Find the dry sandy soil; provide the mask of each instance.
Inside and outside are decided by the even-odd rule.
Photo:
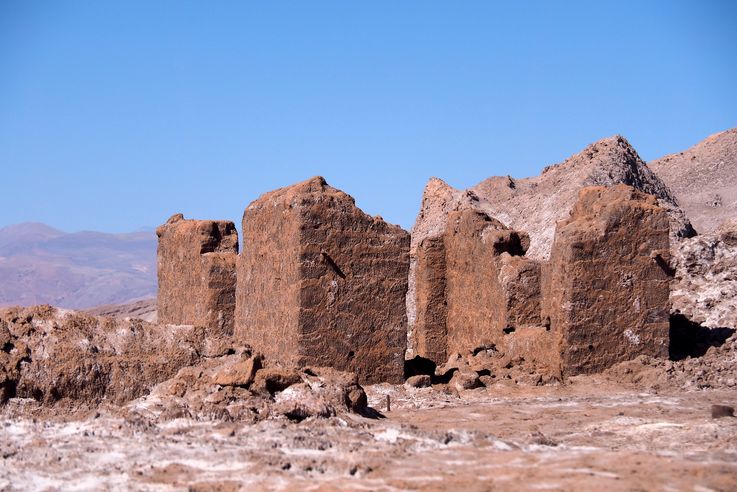
[[[737,404],[737,389],[643,391],[602,378],[586,377],[565,385],[530,387],[500,384],[454,394],[439,388],[406,389],[402,386],[380,385],[366,387],[370,404],[384,415],[374,419],[348,415],[293,423],[283,418],[253,424],[199,421],[182,418],[164,421],[146,418],[146,399],[135,400],[123,411],[112,406],[78,416],[37,420],[29,417],[36,402],[12,399],[0,418],[0,490],[391,490],[661,490],[724,491],[737,490],[737,417],[711,418],[710,404]],[[386,395],[390,395],[391,411],[386,411]]]

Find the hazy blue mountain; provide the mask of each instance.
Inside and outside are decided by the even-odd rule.
[[[87,231],[72,233],[66,233],[40,223],[22,223],[0,229],[0,305],[27,305],[45,303],[72,308],[82,308],[115,303],[121,303],[156,296],[156,236],[154,230],[143,230],[131,233],[113,234]]]

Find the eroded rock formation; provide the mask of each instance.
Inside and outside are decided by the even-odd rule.
[[[328,185],[322,177],[316,177],[301,183],[265,194],[246,208],[243,219],[243,252],[239,257],[236,317],[236,338],[262,352],[269,358],[294,366],[327,366],[356,372],[362,382],[400,382],[403,378],[403,364],[406,339],[406,317],[404,299],[407,289],[409,234],[399,227],[388,224],[379,217],[371,217],[359,210],[350,196]]]
[[[448,353],[469,351],[481,346],[503,346],[503,337],[519,325],[540,325],[539,266],[535,262],[521,258],[528,243],[527,235],[510,229],[482,212],[467,209],[449,213],[445,237],[447,270],[446,277],[447,327]]]
[[[526,233],[513,230],[481,211],[468,207],[448,212],[444,235],[424,238],[417,251],[417,321],[415,325],[413,354],[430,360],[439,365],[459,354],[475,354],[489,349],[506,360],[526,360],[549,374],[566,376],[586,372],[599,372],[615,363],[641,355],[668,356],[670,258],[669,249],[669,216],[654,196],[641,193],[625,184],[612,187],[585,187],[568,218],[558,223],[550,262],[542,262],[524,257],[530,241]]]
[[[668,358],[669,322],[669,285],[671,278],[669,262],[669,218],[654,196],[641,193],[624,184],[611,187],[592,187],[583,189],[569,218],[558,223],[551,255],[549,280],[545,284],[544,315],[550,318],[550,325],[557,343],[554,348],[563,376],[599,372],[616,363],[642,355]]]
[[[184,325],[196,325],[206,327],[213,334],[232,335],[234,324],[236,273],[236,262],[238,250],[238,238],[234,223],[226,221],[196,220],[185,220],[181,214],[176,214],[156,230],[159,239],[158,252],[158,321],[163,324]]]
[[[417,342],[415,338],[415,323],[417,319],[417,272],[419,247],[427,237],[438,237],[444,233],[448,212],[469,208],[483,212],[515,230],[529,233],[530,243],[526,256],[537,261],[549,259],[557,221],[565,219],[577,199],[579,190],[587,186],[610,186],[624,183],[642,192],[654,195],[670,217],[670,230],[673,238],[693,236],[694,231],[671,191],[647,166],[628,142],[620,135],[598,141],[562,163],[546,167],[539,176],[521,179],[507,177],[492,177],[465,191],[455,189],[435,177],[425,187],[421,208],[412,231],[411,264],[407,305],[409,325],[408,338],[408,357],[413,357]]]

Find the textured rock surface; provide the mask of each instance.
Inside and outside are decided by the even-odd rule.
[[[468,351],[484,345],[503,345],[505,336],[522,326],[541,326],[540,284],[541,278],[541,266],[539,262],[522,257],[529,243],[527,234],[511,230],[495,219],[482,212],[469,207],[447,213],[447,223],[444,235],[426,237],[417,248],[415,290],[417,315],[411,339],[410,354],[428,359],[438,364],[445,362],[449,353]]]
[[[12,308],[0,310],[0,345],[4,348],[0,353],[0,401],[12,397],[32,398],[45,404],[51,404],[66,401],[73,405],[93,405],[103,401],[122,403],[146,394],[151,387],[175,374],[179,368],[198,362],[204,343],[204,328],[188,326],[175,327],[154,325],[142,321],[102,318],[56,309],[49,306],[39,306],[28,308]]]
[[[408,359],[415,357],[418,346],[424,346],[425,353],[437,353],[439,358],[443,359],[443,350],[433,341],[445,333],[443,328],[440,333],[431,336],[427,330],[421,340],[415,336],[415,327],[417,322],[426,323],[425,318],[439,327],[437,320],[445,316],[443,305],[436,304],[442,292],[437,281],[444,276],[444,261],[443,238],[449,212],[475,207],[479,199],[472,193],[467,193],[454,188],[437,178],[431,178],[425,188],[419,213],[412,231],[410,249],[410,267],[407,298],[408,338],[408,349],[406,355]]]
[[[643,194],[624,184],[609,188],[591,187],[583,189],[569,218],[558,223],[551,257],[550,280],[546,285],[544,308],[558,343],[555,348],[560,358],[561,373],[565,376],[598,372],[620,361],[631,359],[641,354],[666,358],[668,354],[669,326],[669,220],[665,210],[658,206],[655,197]]]
[[[590,185],[609,186],[621,183],[657,197],[661,206],[667,210],[671,220],[671,232],[674,237],[693,235],[693,229],[668,187],[651,171],[628,142],[620,135],[598,141],[562,163],[546,167],[539,176],[521,179],[506,177],[492,177],[465,191],[457,190],[436,178],[429,181],[423,194],[422,206],[412,231],[411,264],[407,305],[409,325],[409,347],[416,347],[414,328],[417,314],[416,276],[419,246],[426,238],[439,236],[444,233],[445,218],[450,211],[469,208],[482,211],[513,229],[527,232],[531,238],[526,257],[542,261],[549,257],[557,221],[565,219],[576,201],[580,189]],[[410,350],[408,358],[415,356]]]
[[[158,321],[165,324],[184,325],[197,325],[206,327],[214,334],[230,335],[233,331],[234,321],[236,274],[236,263],[238,248],[238,238],[234,223],[226,221],[185,220],[181,213],[173,216],[156,231],[159,238],[158,255]]]
[[[540,325],[539,268],[534,261],[519,257],[524,254],[527,241],[526,235],[509,229],[500,222],[481,212],[466,209],[449,213],[445,239],[446,253],[447,353],[470,351],[485,345],[503,345],[506,335],[521,325]]]
[[[416,300],[416,318],[408,351],[413,357],[418,355],[438,363],[447,359],[447,321],[448,309],[446,297],[446,252],[444,240],[444,236],[434,237],[426,237],[417,249],[415,270],[416,275],[414,280]]]
[[[737,217],[737,127],[713,135],[685,151],[665,156],[649,163],[651,168],[671,190],[699,234],[715,232],[724,220]]]
[[[682,241],[675,252],[674,261],[676,272],[676,279],[671,296],[673,310],[681,313],[691,320],[706,326],[714,328],[724,327],[737,328],[737,221],[727,221],[715,232],[701,235]]]
[[[326,184],[323,178],[317,177],[301,183],[265,194],[246,208],[243,220],[244,251],[239,260],[236,317],[236,335],[238,340],[248,343],[271,359],[295,366],[326,366],[356,372],[362,382],[401,382],[403,378],[403,360],[406,338],[405,296],[407,289],[409,234],[400,228],[386,223],[381,218],[368,216],[356,207],[350,196]]]

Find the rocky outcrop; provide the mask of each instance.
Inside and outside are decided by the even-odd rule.
[[[431,178],[425,187],[420,210],[411,234],[410,255],[410,265],[406,303],[408,326],[406,358],[410,359],[418,355],[418,350],[434,359],[445,359],[445,327],[441,326],[446,316],[444,302],[444,287],[439,284],[445,279],[445,253],[443,239],[446,228],[447,217],[450,212],[466,209],[481,209],[477,206],[478,198],[472,193],[467,193],[454,188],[437,178]],[[422,334],[417,335],[417,326],[421,326]]]
[[[737,217],[737,127],[713,135],[685,151],[668,155],[649,163],[649,166],[670,189],[689,218],[699,234],[715,232],[724,221]]]
[[[265,194],[246,208],[243,219],[243,252],[239,259],[236,316],[236,339],[249,344],[269,358],[291,366],[326,366],[357,373],[361,382],[401,382],[403,377],[403,358],[406,341],[405,297],[407,289],[409,234],[399,227],[388,224],[379,217],[371,217],[361,211],[350,196],[328,185],[322,177],[316,178]]]
[[[509,229],[500,222],[481,212],[467,209],[449,213],[445,239],[446,255],[447,353],[471,351],[480,346],[504,346],[506,335],[515,331],[517,327],[540,324],[540,264],[522,257],[528,242],[526,234]],[[440,364],[444,359],[434,361]]]
[[[619,184],[626,184],[641,192],[655,196],[660,204],[667,212],[671,220],[671,233],[673,237],[691,237],[694,233],[690,222],[678,205],[676,198],[659,177],[644,163],[635,150],[623,136],[615,136],[598,141],[562,163],[546,167],[539,176],[517,180],[506,177],[492,177],[471,188],[480,198],[486,200],[490,208],[489,213],[510,227],[525,231],[530,235],[531,241],[527,256],[536,259],[547,259],[551,251],[556,222],[566,217],[578,198],[579,190],[587,186],[611,186]]]
[[[669,259],[669,218],[654,196],[643,194],[623,184],[611,188],[591,187],[582,190],[569,218],[558,223],[551,255],[549,277],[545,283],[544,315],[549,318],[556,344],[553,348],[562,376],[599,372],[617,363],[642,355],[667,358],[669,351],[669,285],[671,278]]]
[[[415,318],[407,352],[413,357],[418,356],[431,360],[437,364],[447,359],[447,322],[448,308],[446,296],[446,252],[444,235],[427,237],[421,242],[416,250],[414,283],[415,303],[412,308],[417,312]]]
[[[519,327],[540,325],[540,289],[541,271],[539,262],[522,257],[530,243],[527,234],[511,230],[495,219],[482,212],[469,207],[447,212],[447,223],[441,230],[446,231],[440,236],[425,237],[417,248],[415,269],[416,317],[409,352],[438,364],[445,362],[450,353],[472,350],[480,346],[505,344],[503,339]]]
[[[674,261],[676,273],[676,281],[673,287],[672,296],[673,310],[685,316],[690,320],[711,328],[737,328],[737,221],[732,220],[724,223],[717,231],[685,240],[681,242],[675,252]]]
[[[137,320],[125,320],[95,317],[45,306],[27,308],[11,308],[0,311],[0,401],[13,397],[31,398],[48,405],[65,401],[75,405],[94,405],[104,401],[120,404],[146,394],[154,385],[171,377],[182,367],[194,364],[199,360],[205,344],[205,329],[201,327],[156,325]]]
[[[159,239],[158,252],[158,321],[163,324],[184,325],[196,325],[206,327],[213,334],[232,335],[234,324],[236,273],[236,262],[238,250],[238,238],[234,223],[226,221],[187,220],[180,214],[176,214],[156,230]]]
[[[526,255],[529,259],[544,260],[549,258],[557,221],[565,219],[575,203],[580,189],[590,185],[605,186],[627,184],[638,190],[655,196],[670,218],[671,237],[691,237],[694,231],[670,190],[647,166],[628,142],[621,135],[598,141],[562,163],[546,167],[539,176],[521,179],[507,177],[492,177],[465,191],[457,190],[435,178],[431,179],[424,190],[421,210],[412,231],[411,265],[407,303],[409,325],[408,340],[408,357],[413,357],[412,348],[417,346],[415,334],[415,323],[417,319],[417,270],[419,249],[425,238],[440,237],[444,232],[448,213],[454,210],[474,209],[493,217],[512,229],[526,232],[531,240]]]

